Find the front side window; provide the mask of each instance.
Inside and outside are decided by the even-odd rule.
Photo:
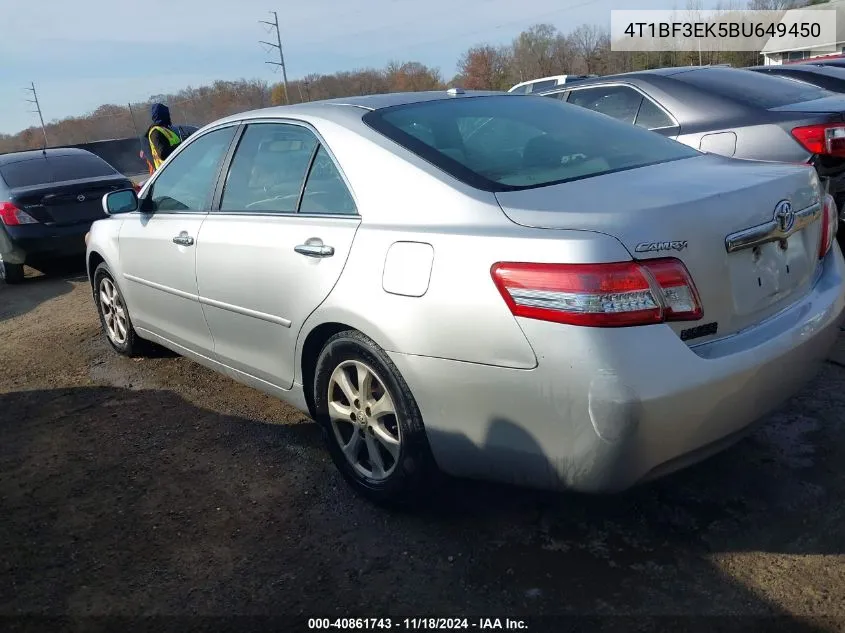
[[[390,107],[367,113],[363,118],[366,124],[462,182],[486,191],[508,191],[536,187],[700,155],[697,151],[662,136],[553,99],[538,97],[518,97],[497,95],[438,100]],[[412,132],[417,127],[423,127],[429,132],[424,140]]]
[[[236,127],[230,126],[207,133],[188,144],[166,165],[162,167],[144,201],[141,206],[145,212],[174,211],[208,211],[220,166],[227,152],[235,133]]]

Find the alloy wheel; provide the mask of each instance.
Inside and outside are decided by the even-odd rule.
[[[385,480],[395,471],[399,459],[402,439],[394,403],[383,382],[371,367],[357,360],[349,360],[338,365],[331,375],[328,386],[328,411],[332,429],[341,451],[356,473],[372,480]]]
[[[113,281],[107,277],[103,277],[100,282],[99,293],[100,305],[107,333],[112,342],[117,345],[123,345],[127,342],[128,330],[128,322],[125,307]]]

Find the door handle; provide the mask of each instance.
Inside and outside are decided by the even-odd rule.
[[[190,246],[194,244],[194,238],[188,235],[187,231],[181,231],[180,234],[172,238],[173,243],[184,246]]]
[[[309,238],[305,243],[295,246],[294,249],[297,253],[310,257],[319,258],[330,257],[334,255],[335,249],[330,246],[324,245],[321,239],[317,238]]]

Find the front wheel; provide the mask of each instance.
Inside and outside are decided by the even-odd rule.
[[[323,427],[329,450],[335,464],[352,487],[370,499],[383,504],[406,504],[420,500],[431,490],[438,475],[430,450],[419,410],[409,388],[386,353],[371,340],[358,331],[346,331],[333,336],[326,344],[318,358],[315,375],[314,398],[317,420]]]
[[[103,329],[112,347],[118,352],[127,356],[136,356],[145,351],[144,341],[138,337],[132,325],[124,299],[106,264],[102,262],[96,269],[94,275],[94,296],[95,302]]]

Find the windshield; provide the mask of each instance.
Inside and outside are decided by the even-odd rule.
[[[714,93],[745,104],[768,109],[815,100],[833,95],[833,93],[810,84],[791,80],[781,76],[776,76],[738,69],[724,68],[706,68],[674,75],[673,79],[686,83],[709,93]]]
[[[364,116],[364,121],[374,129],[461,181],[483,190],[504,191],[537,187],[699,155],[697,151],[660,135],[557,100],[539,97],[501,95],[432,101],[391,107],[371,112]]]

